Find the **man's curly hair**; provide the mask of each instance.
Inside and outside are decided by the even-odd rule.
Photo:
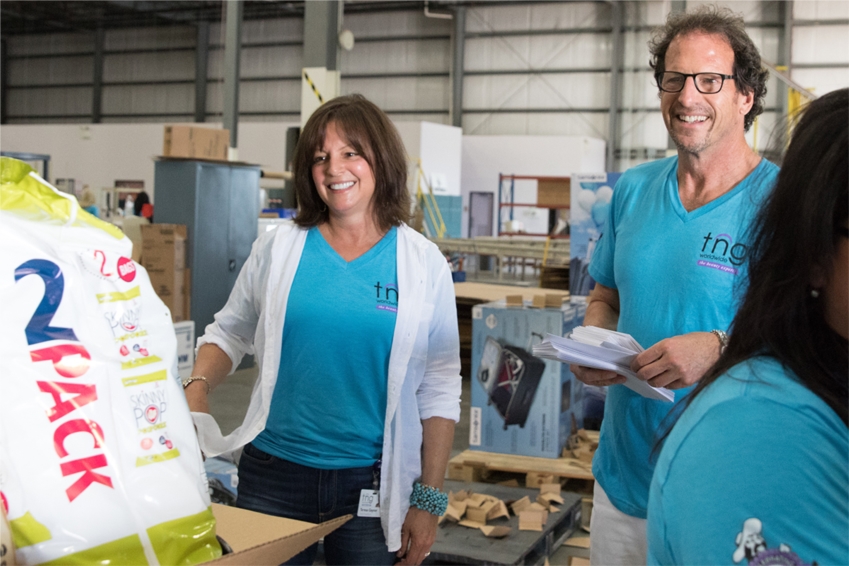
[[[766,84],[768,72],[762,65],[760,55],[757,48],[746,32],[742,17],[728,9],[706,4],[689,13],[681,12],[670,13],[664,26],[656,30],[648,44],[651,56],[649,64],[654,71],[654,76],[658,85],[665,68],[665,57],[670,44],[675,37],[697,32],[720,35],[726,38],[734,53],[734,62],[733,71],[737,89],[744,94],[754,93],[754,101],[752,107],[745,117],[744,130],[748,131],[754,120],[764,109],[764,99],[767,91]]]

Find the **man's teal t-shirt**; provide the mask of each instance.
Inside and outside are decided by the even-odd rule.
[[[649,500],[647,530],[649,564],[842,564],[849,564],[849,430],[834,411],[773,358],[760,358],[739,364],[705,389],[685,410],[665,442],[657,462]]]
[[[393,227],[373,248],[351,262],[346,262],[330,246],[316,227],[309,231],[289,296],[284,324],[280,368],[265,429],[252,443],[262,450],[291,462],[319,469],[343,469],[373,465],[381,455],[387,399],[388,369],[398,306],[396,247],[397,229]]]
[[[663,339],[695,331],[727,330],[734,316],[742,288],[738,283],[744,278],[750,224],[776,180],[778,168],[765,159],[740,183],[724,195],[688,213],[680,201],[677,179],[678,157],[672,157],[637,166],[624,174],[615,186],[607,222],[592,257],[589,273],[600,284],[618,290],[620,302],[618,330],[631,335],[646,349]],[[598,449],[593,460],[593,473],[615,507],[628,515],[645,519],[649,487],[653,466],[650,458],[657,432],[673,404],[644,398],[622,385],[613,385],[608,390]],[[689,388],[676,391],[676,402],[689,392]]]

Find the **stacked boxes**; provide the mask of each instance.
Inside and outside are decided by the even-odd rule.
[[[585,305],[567,305],[557,308],[532,308],[527,301],[524,306],[508,307],[505,300],[473,306],[472,383],[470,449],[475,450],[553,458],[559,457],[574,426],[580,428],[583,424],[583,385],[575,379],[568,365],[551,360],[542,360],[531,355],[532,346],[543,341],[548,333],[563,336],[582,324]]]
[[[195,332],[195,323],[191,320],[180,321],[173,324],[177,341],[177,374],[181,380],[190,377],[194,362]]]
[[[153,224],[151,225],[142,225],[142,264],[147,271],[151,282],[157,294],[170,310],[174,323],[189,319],[190,301],[189,273],[186,267],[186,226],[174,224]]]
[[[163,156],[168,157],[215,160],[226,161],[228,157],[229,139],[229,130],[185,125],[167,125],[164,130],[163,151]]]

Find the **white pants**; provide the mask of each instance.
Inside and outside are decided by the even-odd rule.
[[[646,520],[625,514],[615,508],[597,481],[594,486],[593,503],[593,509],[591,517],[590,533],[591,539],[590,560],[591,566],[606,566],[645,565],[647,553]]]

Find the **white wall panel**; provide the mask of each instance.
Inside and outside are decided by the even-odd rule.
[[[466,113],[463,117],[463,128],[465,133],[469,135],[571,135],[588,136],[603,139],[608,127],[608,114],[550,113],[517,113]]]
[[[8,78],[10,86],[21,85],[41,85],[61,83],[84,83],[93,81],[93,56],[80,56],[78,57],[66,57],[27,59],[14,59],[9,61],[8,68]]]
[[[620,117],[620,126],[619,147],[626,149],[631,148],[666,148],[668,144],[668,136],[660,110],[645,112],[623,112]]]
[[[609,98],[609,73],[566,73],[560,74],[469,76],[464,80],[464,109],[487,109],[564,108],[607,108]]]
[[[622,74],[622,95],[620,104],[622,108],[659,108],[658,88],[656,87],[653,75],[651,71],[642,71],[640,72],[627,72]]]
[[[56,34],[43,34],[20,36],[15,36],[8,41],[9,55],[60,54],[70,52],[94,52],[94,33],[58,33]]]
[[[254,20],[244,21],[242,25],[242,34],[243,42],[248,43],[283,41],[303,41],[303,19],[296,17],[284,18],[262,20]],[[210,29],[210,45],[224,45],[224,27],[219,24],[211,24]]]
[[[849,63],[849,25],[819,25],[817,26],[795,26],[793,30],[792,49],[792,60],[794,64],[803,63]]]
[[[729,8],[736,14],[742,15],[745,22],[760,21],[764,19],[763,11],[765,3],[761,0],[740,0],[726,1],[704,0],[687,0],[687,9],[690,10],[702,5],[714,5]]]
[[[796,19],[844,19],[849,18],[849,2],[842,0],[794,0],[793,5],[793,17]]]
[[[425,17],[423,11],[392,11],[394,12],[346,14],[342,24],[343,28],[351,30],[355,36],[355,51],[357,46],[356,41],[357,36],[368,37],[419,35],[451,34],[453,28],[453,20]]]
[[[475,7],[467,9],[467,33],[475,32],[565,29],[569,28],[605,26],[609,24],[609,8],[600,3],[586,2],[566,2],[562,3],[531,4],[523,5]]]
[[[763,28],[747,27],[746,31],[756,46],[763,60],[764,60],[774,65],[779,58],[779,37],[782,32],[774,28]]]
[[[105,55],[103,62],[103,78],[104,82],[121,81],[194,80],[195,74],[195,52],[177,51],[175,52],[161,52]]]
[[[403,78],[355,79],[345,79],[343,74],[341,89],[343,94],[360,93],[384,110],[431,110],[444,109],[447,114],[451,95],[447,79],[436,77]]]
[[[670,0],[647,0],[649,1],[632,2],[627,5],[629,23],[633,25],[661,25],[665,22],[671,6]]]
[[[258,112],[295,111],[300,112],[301,98],[301,81],[252,81],[250,82],[242,82],[240,86],[239,107],[241,112]]]
[[[196,42],[196,29],[192,26],[159,26],[158,27],[132,28],[106,31],[104,39],[104,47],[107,51],[132,49],[194,47]]]
[[[242,77],[293,76],[299,76],[303,65],[303,46],[281,46],[279,47],[244,47],[241,52],[240,73]],[[223,71],[223,50],[214,52],[215,62],[210,68]],[[213,53],[210,53],[210,64],[213,59]]]
[[[10,117],[18,115],[36,115],[40,116],[61,115],[74,115],[81,114],[90,118],[92,107],[91,89],[83,87],[77,88],[25,89],[9,90],[7,102],[7,111]]]
[[[194,85],[169,84],[165,85],[108,86],[103,88],[102,103],[102,113],[107,114],[152,114],[177,112],[194,113]]]
[[[451,56],[450,43],[445,40],[424,40],[418,41],[409,40],[405,41],[377,42],[367,42],[355,44],[353,51],[342,53],[340,69],[344,74],[399,72],[447,72],[451,65]]]
[[[833,68],[831,69],[792,69],[791,74],[793,80],[814,93],[819,96],[838,89],[849,87],[849,68]]]
[[[611,61],[610,54],[611,44],[609,34],[566,34],[562,35],[516,36],[468,39],[465,48],[465,67],[467,71],[561,68],[586,67],[591,68],[609,66]]]

